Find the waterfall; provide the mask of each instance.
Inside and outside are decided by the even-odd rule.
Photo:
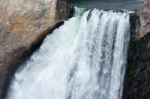
[[[126,66],[127,55],[127,51],[128,43],[130,35],[129,30],[130,29],[129,16],[128,12],[122,12],[106,11],[95,9],[82,12],[78,8],[78,14],[68,20],[60,27],[47,36],[38,51],[35,52],[31,57],[16,73],[9,90],[8,94],[7,99],[121,99],[122,95],[124,77]]]

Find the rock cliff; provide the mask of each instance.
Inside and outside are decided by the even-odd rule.
[[[42,41],[49,31],[51,31],[57,23],[65,19],[68,15],[69,10],[66,8],[70,7],[65,3],[67,2],[60,0],[0,0],[0,99],[4,99],[7,88],[10,80],[13,73],[17,68],[17,66],[23,62],[32,52]]]
[[[143,37],[145,35],[149,32],[150,32],[150,1],[149,0],[145,0],[143,8],[140,10],[140,16],[141,24],[141,28],[139,34],[139,38]]]
[[[124,94],[123,99],[150,99],[150,2],[149,0],[145,0],[144,5],[140,10],[138,13],[138,15],[134,17],[135,23],[133,24],[132,22],[132,26],[131,29],[135,32],[132,32],[132,34],[129,49],[128,60],[128,64],[126,74],[124,89]]]

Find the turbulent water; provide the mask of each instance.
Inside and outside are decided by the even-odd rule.
[[[62,26],[55,30],[52,34],[48,35],[41,46],[39,50],[35,52],[32,56],[22,67],[24,67],[17,72],[10,88],[7,99],[121,99],[123,86],[124,74],[126,66],[127,52],[127,48],[130,34],[129,31],[130,26],[129,21],[129,16],[128,12],[120,12],[106,11],[96,9],[92,10],[89,10],[81,14],[82,11],[78,10],[78,14],[67,21]]]

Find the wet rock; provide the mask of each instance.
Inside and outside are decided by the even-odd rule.
[[[150,32],[145,35],[145,36],[138,40],[133,42],[134,41],[130,42],[132,45],[137,45],[135,46],[131,46],[130,44],[129,54],[132,53],[134,54],[128,56],[131,56],[129,57],[128,58],[128,63],[126,75],[124,89],[124,94],[123,99],[149,99],[150,95],[150,78],[149,80],[150,74],[150,48],[148,47],[150,43]]]

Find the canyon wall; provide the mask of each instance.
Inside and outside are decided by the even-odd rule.
[[[149,31],[150,33],[150,0],[145,0],[144,5],[140,11],[140,17],[141,27],[138,37],[140,38],[147,34]]]
[[[63,21],[68,16],[69,12],[68,7],[69,7],[65,1],[59,0],[0,0],[0,99],[4,99],[9,83],[11,80],[13,74],[19,65],[20,64],[27,59],[42,41],[45,36],[56,26],[58,22]]]
[[[135,17],[131,19],[132,25],[131,29],[132,33],[131,38],[129,49],[128,58],[128,64],[126,74],[124,89],[124,94],[123,99],[150,99],[150,0],[145,0],[144,5],[139,11]]]

